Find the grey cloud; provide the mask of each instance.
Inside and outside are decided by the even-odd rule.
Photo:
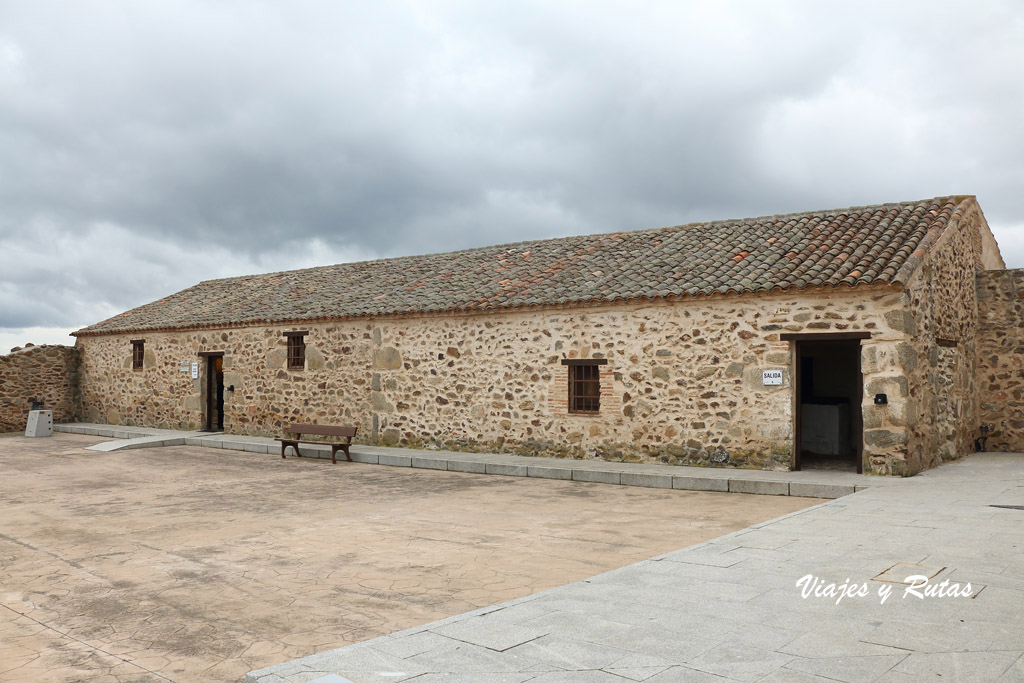
[[[1009,2],[978,5],[797,2],[608,4],[514,3],[209,3],[183,1],[159,3],[0,3],[0,238],[10,249],[0,256],[0,327],[88,323],[211,277],[354,257],[398,255],[536,238],[928,197],[948,193],[976,193],[996,231],[1019,229],[1024,203],[1018,190],[1024,177],[1024,85],[1024,10]],[[1009,264],[1024,265],[1020,239],[1003,239]],[[26,252],[27,241],[40,234],[52,242],[46,257]],[[26,305],[27,280],[51,297],[43,306]]]

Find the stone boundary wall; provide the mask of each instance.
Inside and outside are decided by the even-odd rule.
[[[78,377],[80,360],[80,348],[60,345],[50,345],[36,346],[31,345],[0,357],[0,432],[24,431],[32,400],[43,401],[43,409],[52,410],[55,423],[72,421],[78,418],[80,401]]]
[[[972,453],[979,426],[978,353],[979,316],[976,278],[986,263],[984,237],[990,232],[977,202],[971,202],[955,213],[939,240],[927,254],[907,286],[908,305],[907,334],[914,351],[903,359],[903,372],[909,395],[906,426],[907,454],[904,471],[893,472],[907,476]]]
[[[679,301],[460,315],[424,316],[175,332],[145,332],[83,337],[83,418],[91,422],[184,429],[201,428],[205,401],[205,367],[198,353],[223,351],[224,384],[236,389],[225,394],[225,430],[231,433],[277,437],[289,422],[354,423],[362,443],[579,458],[789,470],[793,451],[792,343],[780,340],[780,333],[870,332],[872,337],[861,344],[865,387],[898,384],[899,358],[906,354],[905,314],[902,289],[864,288],[718,297]],[[562,359],[605,358],[608,364],[600,366],[602,406],[598,415],[571,414],[567,408],[567,373]],[[865,443],[865,472],[893,473],[905,454],[905,442],[878,437]],[[882,414],[864,393],[865,423],[877,437],[903,427],[905,401],[895,401]],[[287,368],[285,330],[306,330],[306,366],[298,371]],[[131,339],[145,340],[144,368],[132,369]],[[782,386],[764,386],[761,375],[766,368],[783,370]],[[200,378],[192,379],[187,367],[199,360]]]
[[[981,326],[978,344],[979,361],[978,384],[981,393],[980,406],[980,421],[991,427],[986,450],[997,451],[1024,452],[1024,268],[1015,270],[987,271],[978,273],[977,280]]]

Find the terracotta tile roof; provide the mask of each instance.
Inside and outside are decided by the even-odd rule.
[[[974,197],[943,197],[927,200],[853,208],[516,243],[453,252],[386,259],[208,281],[80,330],[77,335],[362,317],[449,312],[690,297],[826,287],[905,283],[923,255],[956,213],[960,213]]]

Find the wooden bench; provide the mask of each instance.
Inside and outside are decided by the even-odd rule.
[[[331,446],[331,462],[336,464],[336,452],[340,449],[344,451],[347,460],[351,462],[349,449],[352,439],[356,434],[357,430],[356,426],[337,426],[294,423],[288,428],[284,430],[287,436],[275,439],[281,442],[281,458],[285,459],[285,450],[287,446],[292,446],[297,457],[302,457],[297,445],[301,443],[308,444],[323,444]],[[345,437],[345,441],[330,442],[302,440],[302,435],[311,435]],[[288,434],[293,434],[297,438],[288,438]]]

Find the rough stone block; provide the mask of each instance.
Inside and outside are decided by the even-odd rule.
[[[370,395],[371,406],[373,410],[381,412],[394,412],[395,408],[387,399],[383,393],[378,391],[372,391]],[[397,438],[389,440],[390,443],[397,443]],[[400,438],[400,433],[396,429],[397,435]]]
[[[683,490],[706,491],[727,492],[729,489],[729,482],[727,478],[716,478],[685,476],[672,476],[672,488]]]
[[[322,354],[316,346],[307,346],[305,351],[306,355],[306,370],[314,370],[324,368],[324,358]],[[225,376],[225,382],[229,381]]]
[[[907,436],[905,432],[897,432],[883,429],[867,430],[864,439],[867,445],[881,448],[885,448],[907,444]]]
[[[502,463],[486,463],[486,473],[511,476],[522,476],[524,477],[528,475],[528,467],[525,465],[517,465]]]
[[[379,349],[374,352],[374,364],[375,368],[387,370],[395,370],[402,367],[402,360],[400,352],[395,348],[390,346]]]
[[[615,471],[580,469],[574,469],[572,475],[573,481],[590,482],[612,484],[620,485],[620,473]]]
[[[791,482],[789,485],[789,495],[794,496],[824,498],[834,499],[855,493],[856,487],[852,485],[818,484],[799,482]]]
[[[572,480],[573,470],[569,468],[553,467],[543,466],[530,466],[528,469],[528,476],[531,477],[551,479],[568,480]]]
[[[907,333],[912,336],[917,335],[917,324],[911,312],[906,310],[890,310],[883,315],[893,330]]]
[[[673,488],[673,476],[669,474],[659,474],[641,473],[623,472],[620,476],[620,485],[660,488]]]
[[[486,474],[486,463],[474,461],[448,460],[447,463],[447,469],[451,471]]]
[[[383,465],[392,466],[411,467],[411,457],[409,456],[396,455],[392,454],[380,454],[378,457],[378,464]]]
[[[729,479],[729,492],[765,495],[790,495],[789,482],[781,481],[755,480]]]
[[[447,460],[440,458],[418,457],[411,457],[411,466],[415,468],[443,470],[448,470]]]

